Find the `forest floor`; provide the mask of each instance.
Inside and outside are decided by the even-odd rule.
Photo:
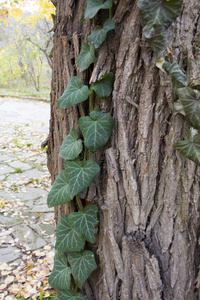
[[[51,187],[50,176],[46,164],[46,149],[41,149],[41,144],[47,137],[49,128],[50,108],[49,103],[23,100],[11,98],[0,98],[0,276],[0,299],[10,300],[13,299],[33,299],[47,297],[51,295],[55,295],[55,291],[48,286],[48,277],[53,267],[55,236],[54,214],[53,209],[49,209],[46,203],[47,195]]]

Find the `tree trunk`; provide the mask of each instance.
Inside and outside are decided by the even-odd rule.
[[[85,85],[95,81],[104,74],[111,71],[116,75],[112,97],[104,100],[95,99],[95,104],[104,112],[111,112],[115,119],[115,126],[111,140],[103,150],[89,156],[101,166],[101,172],[89,189],[81,194],[81,198],[95,203],[99,208],[99,229],[96,243],[94,247],[98,268],[84,285],[84,291],[89,300],[137,300],[155,300],[164,299],[189,300],[198,299],[199,235],[199,215],[198,206],[200,193],[199,184],[200,169],[191,161],[180,154],[173,148],[173,144],[185,136],[184,118],[180,115],[173,115],[173,103],[170,77],[157,68],[155,56],[143,36],[136,0],[114,0],[114,12],[113,19],[116,24],[115,30],[109,33],[106,40],[99,50],[97,61],[89,70],[79,73],[77,66],[77,59],[82,41],[86,41],[94,26],[108,17],[108,12],[102,9],[93,20],[86,20],[81,24],[86,8],[87,0],[57,0],[56,25],[54,37],[54,55],[51,100],[51,111],[50,132],[48,146],[48,165],[53,181],[63,166],[63,161],[59,156],[59,149],[63,139],[72,128],[78,129],[78,118],[85,113],[89,114],[87,104],[77,105],[61,110],[57,108],[57,99],[62,95],[72,76],[79,76]],[[182,14],[168,30],[169,48],[187,75],[187,80],[198,77],[200,68],[200,0],[185,0]],[[73,203],[55,208],[56,221],[63,214],[69,214],[74,208]]]

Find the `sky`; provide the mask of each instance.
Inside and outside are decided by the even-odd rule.
[[[25,11],[28,11],[33,12],[37,11],[38,7],[34,1],[35,0],[24,0],[25,4],[25,8],[24,6]]]

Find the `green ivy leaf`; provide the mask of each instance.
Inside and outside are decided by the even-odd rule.
[[[107,142],[112,132],[112,131],[114,124],[114,120],[110,114],[111,113],[103,113],[96,111],[90,112],[90,116],[82,117],[79,120],[79,126],[83,134],[85,142],[85,144],[90,151],[94,152],[98,150],[104,146]]]
[[[73,197],[70,196],[70,189],[68,180],[67,176],[67,172],[65,170],[61,170],[56,179],[48,195],[47,199],[47,203],[49,208],[52,207],[59,205],[65,204],[71,200],[72,200]]]
[[[74,291],[71,290],[67,291],[63,291],[65,290],[61,291],[61,290],[59,291],[58,292],[58,299],[61,300],[86,300],[86,298],[81,294],[80,293],[74,294]]]
[[[83,248],[85,244],[85,240],[81,234],[70,224],[68,220],[68,216],[64,215],[62,215],[59,220],[57,225],[56,238],[56,242],[55,249],[56,249],[61,252],[68,252],[79,251]]]
[[[83,42],[82,45],[80,53],[77,60],[78,60],[79,72],[86,70],[96,59],[95,54],[95,49],[93,45],[93,44],[88,45],[87,43]]]
[[[180,67],[177,62],[178,61],[174,61],[172,64],[168,62],[166,62],[163,64],[163,68],[171,75],[172,75],[172,78],[179,83],[180,87],[186,86],[186,76],[182,71],[180,68]]]
[[[175,149],[179,151],[182,154],[194,162],[198,165],[200,166],[200,133],[193,138],[193,140],[188,140],[180,141],[176,143],[173,145]]]
[[[100,170],[99,166],[93,160],[81,161],[77,159],[73,161],[66,161],[64,165],[65,168],[67,172],[69,181],[70,189],[71,196],[72,198],[90,185]]]
[[[155,24],[160,24],[165,28],[167,29],[172,23],[181,13],[181,11],[183,0],[160,0],[162,1],[154,0],[139,0],[137,4],[140,10],[140,15],[142,24],[144,27],[147,23],[152,22]]]
[[[92,204],[85,207],[84,212],[78,211],[80,212],[76,212],[72,213],[68,216],[69,225],[70,223],[73,227],[74,228],[85,237],[85,239],[91,243],[94,243],[95,241],[95,237],[94,235],[97,231],[97,229],[95,229],[96,224],[98,223],[97,217],[98,207]]]
[[[199,90],[200,92],[200,76],[196,77],[198,78],[192,78],[189,83],[188,86],[192,88],[192,89]]]
[[[167,42],[166,35],[166,31],[163,27],[162,25],[156,24],[147,24],[143,29],[143,31],[147,41],[151,47],[154,52],[155,52],[157,56],[166,48]]]
[[[99,48],[102,43],[103,43],[106,38],[108,32],[111,30],[115,29],[115,22],[113,20],[109,19],[108,19],[104,22],[103,27],[103,28],[100,26],[96,26],[93,31],[91,35],[88,36],[88,41],[94,44],[95,49]]]
[[[174,102],[174,111],[173,111],[176,116],[176,114],[180,114],[184,116],[185,116],[185,112],[182,104],[179,99],[178,101]]]
[[[57,100],[59,109],[64,108],[65,108],[82,102],[88,99],[89,94],[89,90],[87,86],[86,85],[82,85],[81,82],[80,78],[75,76],[76,77],[72,77],[65,91],[61,97]]]
[[[111,0],[106,0],[108,1],[103,2],[103,0],[88,0],[87,3],[86,11],[85,16],[85,18],[89,18],[89,19],[94,17],[100,9],[108,9],[112,7],[112,5],[113,5]]]
[[[72,274],[78,287],[81,289],[83,284],[87,279],[90,275],[97,267],[94,256],[93,252],[86,250],[83,251],[79,253],[69,253],[68,256],[68,260],[70,265],[72,269]]]
[[[166,40],[165,35],[168,28],[176,18],[180,15],[182,6],[183,0],[160,0],[162,1],[154,0],[139,0],[138,4],[137,4],[140,10],[140,16],[142,24],[144,28],[144,34],[147,40],[157,55],[166,47]]]
[[[50,286],[56,289],[66,289],[66,290],[70,289],[71,279],[70,274],[71,276],[71,269],[68,265],[67,259],[65,255],[64,254],[56,253],[54,259],[54,267],[52,272],[49,277],[48,281]]]
[[[114,80],[114,76],[113,73],[110,72],[102,76],[100,80],[96,82],[91,84],[91,89],[95,91],[99,98],[103,99],[104,98],[109,97],[112,92],[112,88]]]
[[[183,87],[185,88],[179,88],[177,91],[178,96],[183,106],[183,108],[185,112],[185,117],[187,120],[194,128],[199,129],[200,127],[200,99],[197,99],[196,92],[195,94],[194,90],[188,87]]]
[[[83,148],[82,141],[81,139],[78,139],[78,134],[76,130],[72,129],[71,128],[70,132],[67,137],[64,138],[62,145],[60,148],[60,154],[59,152],[60,157],[61,157],[68,160],[72,160],[76,158],[81,153]]]

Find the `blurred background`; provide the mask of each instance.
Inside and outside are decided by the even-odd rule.
[[[45,0],[12,0],[8,1],[0,0],[0,96],[29,96],[49,99],[52,63],[53,37],[53,23],[55,8],[51,1]]]

